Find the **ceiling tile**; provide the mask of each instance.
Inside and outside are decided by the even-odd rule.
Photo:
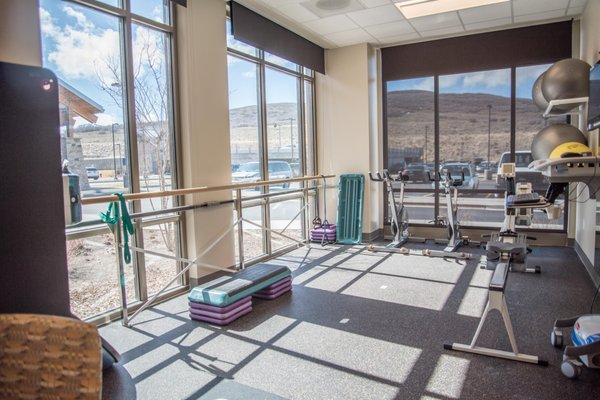
[[[513,0],[513,5],[514,15],[538,14],[543,12],[561,9],[564,11],[567,7],[569,3],[569,0]]]
[[[543,20],[562,17],[565,16],[565,9],[560,9],[562,10],[557,10],[537,13],[524,15],[516,16],[514,18],[515,23],[519,23],[526,22]]]
[[[567,11],[567,15],[570,16],[574,16],[582,14],[585,8],[583,7],[570,7]]]
[[[470,24],[485,21],[493,20],[501,18],[511,17],[511,2],[506,2],[504,3],[495,4],[479,7],[475,7],[459,11],[459,14],[464,24]]]
[[[390,0],[357,0],[361,3],[367,8],[379,7],[379,6],[391,4],[393,2]]]
[[[448,27],[430,30],[428,31],[421,31],[419,32],[422,37],[427,37],[440,36],[452,34],[461,32],[465,32],[462,26],[455,26],[453,27]]]
[[[370,34],[374,36],[378,39],[380,38],[394,36],[402,35],[415,32],[411,25],[406,20],[383,24],[366,27],[364,29]]]
[[[509,17],[505,18],[501,18],[493,20],[478,22],[470,24],[465,24],[465,28],[468,30],[474,30],[485,29],[502,26],[509,25],[512,23],[512,19]]]
[[[319,19],[319,17],[301,5],[296,3],[292,3],[288,4],[282,5],[276,8],[276,11],[295,21],[301,22],[305,22],[314,20]]]
[[[359,11],[348,13],[347,16],[356,22],[359,26],[368,26],[381,24],[396,21],[403,20],[404,18],[400,12],[395,6],[390,4],[386,6],[371,8]]]
[[[376,43],[377,41],[370,35],[362,29],[358,28],[352,30],[334,33],[326,35],[326,39],[334,43],[339,46],[344,46],[361,43]]]
[[[420,38],[420,36],[418,33],[414,32],[415,33],[410,33],[383,38],[379,39],[378,37],[380,43],[388,45],[389,44],[397,44],[408,41]]]
[[[411,23],[417,31],[427,31],[435,29],[439,29],[452,27],[461,26],[461,23],[456,12],[450,12],[446,13],[433,15],[415,18],[410,20]]]
[[[305,23],[304,26],[318,34],[325,35],[337,32],[345,31],[357,28],[359,27],[345,15],[337,15]]]
[[[303,6],[308,10],[322,18],[335,15],[339,15],[354,11],[360,10],[364,9],[364,6],[356,0],[347,0],[347,4],[342,7],[330,9],[318,7],[318,2],[321,0],[309,0],[299,3]],[[344,4],[341,0],[340,4]]]

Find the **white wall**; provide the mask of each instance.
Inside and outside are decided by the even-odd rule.
[[[42,66],[41,44],[40,25],[37,0],[0,0],[0,60],[6,62],[36,66]]]
[[[215,186],[231,184],[230,162],[230,144],[228,108],[227,52],[225,25],[226,14],[225,3],[221,0],[188,1],[188,8],[177,7],[177,42],[179,78],[179,95],[181,143],[179,149],[182,155],[183,175],[183,187]],[[223,232],[232,221],[232,209],[229,205],[223,207],[187,213],[186,222],[188,256],[193,259],[219,235]],[[232,266],[235,260],[233,234],[231,233],[211,252],[199,260],[203,262],[224,267]],[[186,200],[195,204],[215,200],[231,199],[231,191],[226,191],[193,196]],[[206,268],[192,268],[190,274],[191,282],[213,271]]]
[[[600,51],[600,0],[590,0],[581,18],[580,27],[580,58],[592,65],[600,59],[598,52]],[[576,223],[576,242],[583,251],[591,263],[595,262],[594,257],[595,249],[596,201],[593,199],[577,204]],[[579,188],[584,190],[579,199],[584,199],[588,198],[588,190],[583,188],[584,184],[579,184]]]
[[[368,178],[368,172],[376,167],[380,149],[376,148],[378,141],[379,124],[378,109],[372,102],[376,96],[377,75],[376,52],[365,43],[326,51],[325,60],[327,75],[318,75],[316,80],[318,139],[318,162],[320,173],[338,175],[348,173],[361,173],[365,175],[365,197],[363,219],[363,233],[370,233],[380,228],[378,190],[373,188]],[[337,192],[331,189],[327,194],[328,218],[331,220],[337,206]],[[377,158],[374,162],[371,157]]]

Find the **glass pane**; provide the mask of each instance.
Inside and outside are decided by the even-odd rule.
[[[232,183],[238,183],[253,182],[263,180],[261,161],[258,100],[258,65],[240,58],[228,55],[229,109]],[[259,188],[244,189],[244,196],[256,195]]]
[[[516,164],[517,181],[531,182],[534,191],[544,194],[549,184],[548,180],[538,171],[528,168],[528,164],[532,161],[531,150],[531,144],[535,135],[548,124],[567,122],[567,116],[557,116],[546,119],[542,118],[542,113],[532,101],[532,90],[535,80],[552,64],[516,68]],[[558,220],[548,220],[545,213],[535,209],[532,228],[555,229],[562,229],[564,222],[564,212]],[[558,205],[565,200],[561,197],[557,202]],[[576,186],[572,186],[571,190],[577,191]]]
[[[304,217],[304,212],[300,212],[302,208],[302,199],[294,199],[270,204],[270,209],[271,229],[276,232],[279,232],[287,236],[297,240],[304,240],[304,235],[302,225]],[[283,247],[295,244],[293,240],[271,233],[272,250],[274,251]]]
[[[176,186],[174,180],[173,140],[172,121],[170,69],[169,60],[169,36],[160,31],[133,24],[134,61],[135,89],[135,114],[136,120],[140,191],[145,192],[170,190]],[[172,198],[149,199],[142,201],[142,211],[150,211],[172,207]]]
[[[265,76],[268,147],[269,162],[268,169],[268,180],[287,179],[301,174],[301,154],[300,137],[298,133],[299,110],[298,99],[298,92],[299,78],[277,71],[271,68],[266,68]],[[277,190],[301,187],[299,182],[287,183],[271,187],[272,190]]]
[[[504,69],[445,76],[439,77],[440,93],[440,169],[444,171],[449,170],[459,178],[464,171],[466,181],[461,190],[488,189],[504,190],[504,184],[495,180],[499,160],[506,155],[510,156],[510,69]]]
[[[404,197],[404,204],[408,217],[410,223],[425,224],[432,224],[434,219],[434,193],[425,193],[405,192]],[[400,201],[399,196],[399,191],[395,191],[396,201]],[[389,216],[389,209],[388,214]]]
[[[409,176],[409,182],[406,188],[432,189],[427,173],[434,171],[434,77],[411,79],[387,82],[387,105],[388,147],[387,168],[393,175],[404,170]]]
[[[481,226],[497,228],[501,228],[505,216],[504,209],[504,193],[475,193],[465,190],[459,188],[458,205],[458,211],[457,218],[461,226]],[[439,217],[447,221],[447,199],[443,191],[439,195]]]
[[[297,64],[275,55],[267,52],[265,52],[264,55],[265,61],[269,62],[282,67],[296,71],[298,71],[299,66]]]
[[[178,255],[177,246],[177,236],[178,223],[166,223],[143,228],[144,248],[150,250],[169,255],[174,256]],[[148,295],[151,296],[160,290],[172,279],[176,276],[179,271],[177,262],[169,259],[152,255],[144,255]],[[181,285],[181,281],[175,281],[170,287],[175,287]]]
[[[309,177],[315,175],[315,140],[313,98],[314,95],[312,82],[308,81],[304,81],[304,97],[305,119],[306,145],[305,143],[306,151],[306,173]]]
[[[78,317],[84,319],[121,307],[120,289],[118,283],[113,234],[105,234],[84,239],[71,240],[67,241],[67,255],[69,279],[69,287],[72,312]],[[133,264],[125,265],[126,290],[129,303],[136,299],[134,280]]]
[[[227,46],[228,48],[236,50],[256,57],[258,56],[258,49],[235,39],[231,33],[231,23],[229,19],[227,19],[226,22]]]
[[[169,14],[170,0],[130,0],[131,8],[131,12],[146,18],[151,19],[155,21],[167,24],[169,23]]]
[[[246,262],[266,254],[264,246],[265,239],[265,231],[259,227],[247,223],[243,223],[244,262]],[[262,206],[254,206],[256,207],[244,208],[243,211],[243,217],[248,220],[258,225],[264,226]],[[236,263],[240,262],[239,261],[238,231],[236,226],[235,233],[235,245]]]
[[[82,197],[89,197],[121,192],[128,192],[130,188],[128,150],[128,144],[124,120],[123,81],[121,41],[121,24],[118,18],[71,3],[58,0],[40,0],[40,13],[42,32],[43,65],[55,72],[59,79],[61,158],[68,161],[70,171],[79,175]],[[105,204],[83,206],[83,220],[97,220],[99,212],[106,209]]]

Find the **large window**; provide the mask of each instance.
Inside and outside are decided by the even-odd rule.
[[[231,35],[229,21],[226,26],[228,49],[229,103],[232,173],[232,182],[257,182],[261,180],[287,179],[315,173],[315,142],[313,101],[314,97],[314,76],[313,72],[294,63],[235,40]],[[276,193],[286,194],[282,198],[270,197],[259,203],[248,201],[242,215],[259,226],[244,223],[244,254],[246,260],[255,259],[286,247],[294,242],[270,233],[269,230],[280,231],[285,230],[284,235],[301,241],[305,236],[306,221],[309,216],[307,204],[315,201],[304,196],[301,191],[303,183],[284,183],[265,187],[259,185],[243,191],[243,197],[254,197],[259,194]]]
[[[411,223],[431,223],[446,216],[446,201],[443,188],[429,181],[428,175],[450,172],[456,179],[464,175],[464,184],[459,189],[459,220],[464,225],[483,227],[500,227],[504,218],[504,199],[505,181],[496,173],[501,163],[514,161],[517,165],[517,181],[531,182],[535,191],[544,193],[548,183],[540,173],[527,167],[532,160],[530,147],[534,135],[548,123],[566,121],[565,116],[543,120],[541,113],[531,100],[531,91],[534,80],[550,65],[531,66],[390,81],[385,83],[386,102],[387,150],[387,168],[393,173],[403,172],[409,175],[405,199]],[[550,221],[540,212],[535,211],[532,228],[559,230],[564,229],[564,218]],[[517,150],[512,154],[511,145]],[[516,119],[511,120],[513,110]],[[513,81],[515,86],[513,103]]]
[[[54,71],[59,79],[59,97],[61,121],[61,155],[71,171],[79,175],[82,197],[91,197],[114,193],[166,190],[177,186],[173,118],[171,52],[172,31],[170,3],[162,0],[142,1],[96,1],[40,0],[40,9],[44,66]],[[85,319],[118,307],[120,302],[114,249],[111,236],[99,219],[99,212],[104,211],[107,205],[83,206],[84,229],[68,230],[68,259],[72,310],[77,315]],[[178,272],[178,264],[139,255],[125,268],[128,302],[146,299]],[[134,243],[157,251],[180,254],[179,219],[170,215],[169,219],[138,222]],[[136,212],[159,210],[172,206],[170,198],[129,203],[130,211]]]

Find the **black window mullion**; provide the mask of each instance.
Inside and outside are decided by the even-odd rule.
[[[439,192],[440,194],[439,185],[439,181],[436,177],[439,170],[439,162],[440,134],[439,111],[439,75],[435,75],[434,78],[434,169],[433,173],[434,177],[434,221],[437,221],[439,217]]]
[[[510,158],[511,162],[515,162],[516,142],[516,67],[512,66],[511,69],[511,94],[510,117]]]

